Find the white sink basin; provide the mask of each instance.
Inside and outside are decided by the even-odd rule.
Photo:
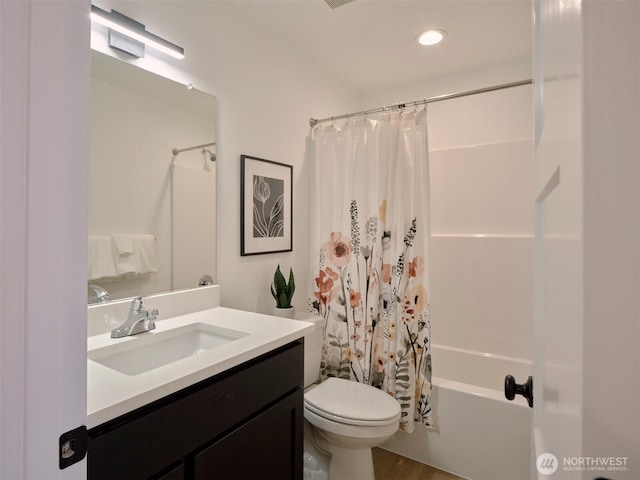
[[[194,356],[249,335],[248,333],[202,323],[191,324],[160,332],[148,332],[125,338],[122,342],[95,349],[88,352],[89,359],[126,375],[133,376],[164,366],[182,359]]]

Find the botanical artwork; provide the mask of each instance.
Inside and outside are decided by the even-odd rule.
[[[253,238],[274,237],[284,237],[284,180],[255,175],[253,177]]]
[[[312,303],[314,311],[324,318],[324,340],[320,376],[321,380],[331,377],[350,379],[379,388],[395,398],[401,405],[400,429],[410,432],[414,430],[414,421],[420,421],[432,428],[430,399],[431,393],[430,316],[423,248],[417,246],[420,231],[415,217],[403,232],[386,227],[386,199],[380,207],[378,214],[362,220],[358,217],[358,204],[353,200],[350,207],[351,232],[330,232],[319,251],[319,269],[316,274]]]
[[[293,239],[292,219],[293,215],[293,166],[246,155],[241,155],[241,239],[240,250],[242,256],[292,251]]]

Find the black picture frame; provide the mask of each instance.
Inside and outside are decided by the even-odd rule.
[[[241,155],[241,256],[245,256],[292,251],[293,232],[292,228],[293,208],[292,196],[293,190],[293,166],[248,155]]]

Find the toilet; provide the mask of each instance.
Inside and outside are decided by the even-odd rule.
[[[305,363],[304,426],[304,478],[311,480],[374,480],[374,475],[371,448],[379,445],[395,434],[398,429],[401,410],[398,402],[386,393],[374,387],[343,379],[330,378],[319,384],[315,384],[319,373],[322,342],[322,317],[306,314],[299,314],[295,318],[316,324],[315,330],[306,336],[304,358]]]

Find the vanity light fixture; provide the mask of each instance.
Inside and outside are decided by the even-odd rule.
[[[434,45],[440,43],[444,39],[446,35],[446,31],[442,30],[437,30],[433,29],[429,30],[423,32],[418,35],[417,40],[421,45],[425,46],[429,46]]]
[[[96,22],[109,28],[109,43],[111,47],[118,49],[137,57],[144,57],[144,46],[146,45],[178,59],[184,59],[184,50],[183,48],[147,31],[144,25],[114,10],[108,12],[93,5],[91,7],[91,20]]]

